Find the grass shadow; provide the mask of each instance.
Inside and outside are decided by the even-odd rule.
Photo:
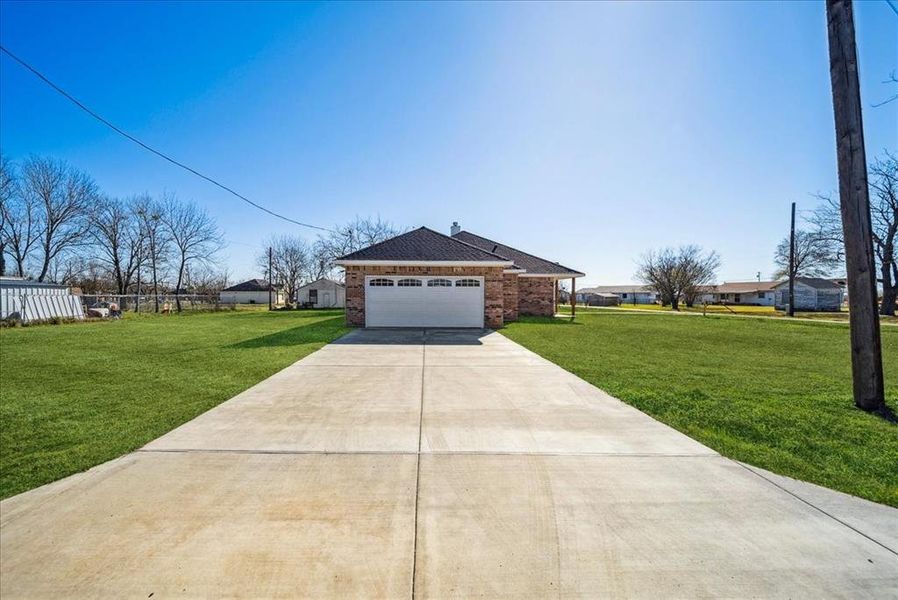
[[[271,347],[280,347],[293,346],[312,343],[328,343],[339,337],[343,330],[343,316],[338,316],[329,319],[321,320],[235,343],[225,346],[226,348],[243,349],[251,349]]]

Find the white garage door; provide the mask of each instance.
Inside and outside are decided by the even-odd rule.
[[[365,302],[366,327],[482,327],[484,314],[484,282],[482,277],[376,277],[370,276],[366,278]]]

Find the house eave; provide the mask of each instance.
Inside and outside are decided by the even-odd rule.
[[[585,273],[575,272],[563,274],[553,273],[534,273],[526,272],[519,275],[521,277],[537,277],[542,278],[563,279],[567,279],[580,277],[584,277]]]
[[[337,260],[334,264],[341,266],[395,266],[466,267],[508,267],[514,264],[510,261],[442,261],[438,260],[428,261],[407,261],[385,260]]]

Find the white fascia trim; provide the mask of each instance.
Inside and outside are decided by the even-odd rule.
[[[522,273],[519,277],[536,277],[558,279],[567,279],[580,277],[584,277],[586,274],[577,272],[569,274],[549,274],[531,273],[527,273]]]
[[[526,273],[526,269],[505,269],[502,273],[509,274],[521,274]]]
[[[453,267],[457,266],[462,267],[505,267],[512,266],[514,262],[508,261],[401,261],[379,260],[348,260],[344,261],[336,261],[335,264],[341,266],[442,266]]]

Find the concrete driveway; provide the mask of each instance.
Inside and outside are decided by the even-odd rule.
[[[4,599],[60,596],[157,598],[180,597],[645,597],[898,597],[898,511],[735,463],[620,402],[498,334],[486,332],[358,330],[132,454],[0,503],[0,594]]]

